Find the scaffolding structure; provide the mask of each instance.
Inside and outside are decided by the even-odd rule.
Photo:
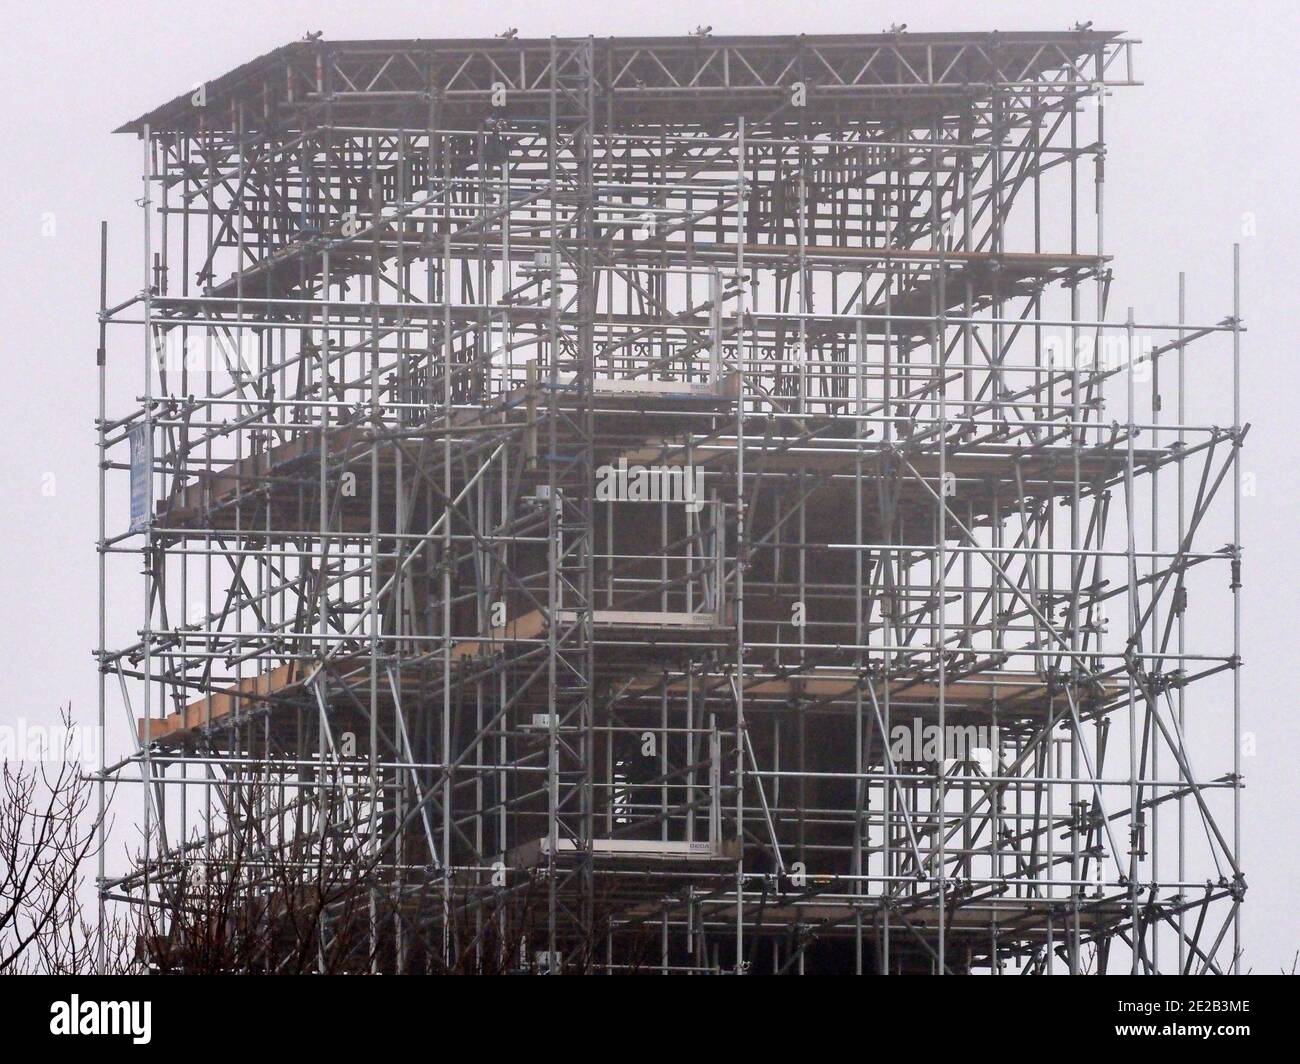
[[[138,745],[102,769],[101,786],[142,783],[144,843],[131,868],[100,877],[102,903],[158,904],[217,855],[233,824],[253,825],[260,862],[351,843],[388,888],[367,914],[384,971],[429,968],[428,940],[452,961],[511,898],[530,914],[518,965],[535,970],[708,972],[1232,972],[1239,958],[1241,741],[1238,504],[1243,427],[1235,386],[1218,425],[1188,419],[1189,368],[1212,362],[1239,376],[1240,300],[1214,324],[1145,322],[1107,307],[1112,272],[1103,237],[1106,95],[1134,81],[1130,38],[1083,28],[1048,33],[292,42],[123,126],[143,142],[144,282],[135,296],[101,308],[101,716],[128,714]],[[142,571],[141,621],[106,601],[115,565]],[[131,409],[109,414],[110,366],[139,394]],[[1188,632],[1188,590],[1218,624]],[[269,890],[254,861],[240,873],[249,897]],[[1204,529],[1232,522],[1232,542],[1206,547]],[[1208,754],[1190,736],[1208,726],[1222,738]]]

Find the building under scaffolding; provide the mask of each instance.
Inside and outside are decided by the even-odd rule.
[[[268,53],[123,126],[143,142],[144,286],[101,314],[101,605],[116,566],[143,573],[142,620],[103,608],[100,714],[131,716],[138,744],[101,779],[142,782],[144,839],[132,868],[100,878],[103,902],[160,906],[225,856],[231,831],[251,832],[238,889],[265,901],[277,888],[258,868],[341,853],[364,873],[370,966],[425,971],[485,948],[483,930],[508,910],[522,931],[506,966],[536,970],[709,972],[1231,971],[1238,958],[1240,774],[1238,483],[1243,428],[1235,387],[1219,395],[1219,425],[1189,423],[1184,387],[1193,355],[1235,382],[1242,325],[1236,296],[1214,324],[1150,323],[1107,306],[1112,271],[1103,240],[1104,116],[1110,89],[1134,83],[1131,39],[1084,29],[1048,33],[296,42]],[[1186,613],[1191,585],[1213,624],[1190,637]],[[1222,739],[1192,763],[1190,734],[1209,726]],[[134,409],[105,410],[115,381],[128,381]],[[1204,547],[1205,529],[1231,526],[1232,542]]]

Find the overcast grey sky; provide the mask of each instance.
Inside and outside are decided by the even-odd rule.
[[[1297,370],[1292,362],[1300,317],[1295,300],[1298,233],[1294,192],[1300,165],[1295,136],[1300,6],[1293,3],[927,2],[608,2],[351,2],[73,3],[9,3],[3,45],[4,196],[0,249],[0,350],[5,451],[0,529],[4,549],[0,719],[48,720],[68,701],[84,720],[95,713],[96,570],[95,367],[99,220],[110,221],[113,303],[140,287],[139,145],[109,130],[200,82],[313,30],[329,38],[479,36],[518,27],[521,36],[684,33],[706,23],[718,34],[874,32],[905,22],[911,31],[1062,30],[1083,19],[1140,38],[1136,71],[1145,86],[1117,91],[1107,104],[1107,242],[1117,277],[1110,307],[1135,306],[1146,320],[1175,319],[1177,271],[1187,272],[1190,319],[1215,322],[1231,312],[1231,244],[1241,240],[1244,271],[1244,417],[1253,424],[1244,461],[1258,489],[1245,503],[1244,727],[1256,735],[1258,753],[1246,759],[1244,864],[1250,888],[1245,909],[1246,967],[1277,972],[1300,947],[1296,900],[1300,733],[1295,707],[1297,510],[1294,469]],[[139,597],[129,588],[120,597],[123,634],[138,626]],[[1242,235],[1247,215],[1255,219],[1254,235]]]

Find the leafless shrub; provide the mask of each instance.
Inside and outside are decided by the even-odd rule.
[[[69,709],[61,712],[63,748],[46,750],[34,761],[5,761],[0,769],[0,973],[70,974],[92,972],[103,966],[106,971],[121,972],[128,968],[129,921],[119,916],[105,921],[101,943],[98,922],[87,914],[84,898],[86,863],[97,855],[100,814],[94,804],[94,782],[84,777],[71,745],[75,730]]]

